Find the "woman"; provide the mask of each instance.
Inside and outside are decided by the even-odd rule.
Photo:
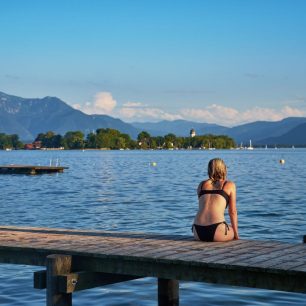
[[[195,239],[205,241],[214,241],[218,242],[227,241],[235,239],[239,239],[238,230],[238,224],[236,204],[236,187],[234,183],[226,180],[227,172],[226,166],[223,160],[218,158],[216,158],[209,161],[208,168],[208,174],[209,178],[199,184],[197,191],[199,202],[199,209],[194,221],[192,228]],[[224,210],[228,207],[229,217],[230,215],[231,227],[226,223],[224,217]]]

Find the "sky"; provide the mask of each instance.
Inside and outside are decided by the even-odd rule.
[[[107,114],[127,122],[171,120],[179,119],[233,126],[238,124],[260,120],[276,121],[291,116],[306,116],[306,0],[106,0],[0,0],[0,91],[25,98],[41,98],[47,96],[56,96],[73,107],[89,114]]]

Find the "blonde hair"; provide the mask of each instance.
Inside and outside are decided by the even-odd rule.
[[[210,160],[208,164],[208,175],[210,179],[214,182],[220,180],[225,180],[227,175],[227,168],[223,160],[219,158],[215,158],[215,159]]]

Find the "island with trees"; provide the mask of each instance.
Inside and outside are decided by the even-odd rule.
[[[20,141],[18,135],[12,135],[0,134],[0,149],[8,150],[13,149],[20,149],[24,148],[29,149],[106,149],[114,150],[135,149],[151,150],[164,149],[172,150],[177,149],[230,149],[236,147],[235,141],[231,138],[225,135],[215,135],[209,134],[190,137],[179,137],[171,133],[163,136],[151,136],[148,132],[144,131],[140,132],[136,140],[132,139],[129,135],[114,129],[108,128],[101,128],[85,136],[83,132],[79,131],[70,131],[63,135],[57,134],[51,131],[38,134],[34,142],[30,144],[25,144]]]

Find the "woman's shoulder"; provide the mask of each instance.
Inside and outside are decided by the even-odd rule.
[[[201,181],[198,186],[198,188],[200,188],[206,185],[210,182],[212,181],[210,179],[206,179],[206,180]]]
[[[236,189],[236,186],[234,182],[229,180],[227,180],[224,185],[224,189],[232,189],[230,190]]]
[[[197,189],[198,193],[199,193],[200,190],[204,188],[202,187],[206,187],[205,186],[209,180],[204,180],[200,182]]]

